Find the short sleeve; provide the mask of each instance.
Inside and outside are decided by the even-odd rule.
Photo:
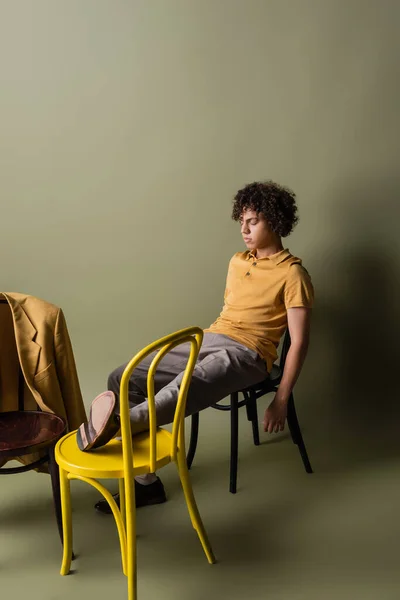
[[[286,309],[300,307],[312,308],[314,301],[314,290],[310,275],[302,265],[295,263],[290,266],[289,271],[284,290],[284,301]]]

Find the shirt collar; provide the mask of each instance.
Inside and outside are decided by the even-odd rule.
[[[275,265],[277,265],[284,261],[290,254],[289,250],[287,248],[273,255],[260,259],[258,259],[255,255],[256,250],[252,251],[249,251],[248,255],[246,260],[269,260]]]

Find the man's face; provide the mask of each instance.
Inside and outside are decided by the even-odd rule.
[[[247,247],[251,250],[266,248],[271,242],[271,238],[272,232],[267,222],[262,214],[251,210],[244,210],[240,218],[241,232],[242,236]]]

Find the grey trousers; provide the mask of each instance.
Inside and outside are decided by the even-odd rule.
[[[234,392],[262,381],[267,377],[268,373],[265,361],[254,351],[234,340],[222,334],[205,333],[202,346],[193,373],[187,397],[186,416],[200,411],[221,400]],[[157,425],[161,426],[173,422],[181,382],[191,346],[186,343],[173,349],[162,359],[157,369],[154,381]],[[148,429],[147,374],[155,352],[144,359],[134,370],[129,383],[129,399],[132,434]],[[121,378],[126,364],[113,371],[108,377],[108,389],[114,392],[118,399]]]

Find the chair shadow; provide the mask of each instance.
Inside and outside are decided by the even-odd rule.
[[[14,504],[11,506],[3,506],[0,512],[0,527],[3,529],[19,527],[25,528],[34,525],[46,524],[50,520],[54,521],[55,531],[57,527],[52,498],[44,501],[39,499],[30,499],[29,504],[29,511],[26,505],[22,500],[20,504]]]
[[[373,181],[364,190],[355,184],[343,194],[337,193],[334,214],[330,226],[340,243],[335,247],[320,248],[318,261],[308,268],[315,274],[316,300],[312,328],[312,340],[307,368],[299,383],[302,397],[302,410],[309,428],[315,432],[314,451],[323,456],[321,465],[324,470],[350,469],[363,463],[400,457],[400,446],[398,442],[398,424],[400,420],[400,406],[398,390],[398,344],[400,329],[398,310],[400,295],[400,278],[396,275],[400,270],[400,253],[394,251],[397,245],[397,221],[394,216],[398,211],[400,181],[387,179],[383,181]]]

